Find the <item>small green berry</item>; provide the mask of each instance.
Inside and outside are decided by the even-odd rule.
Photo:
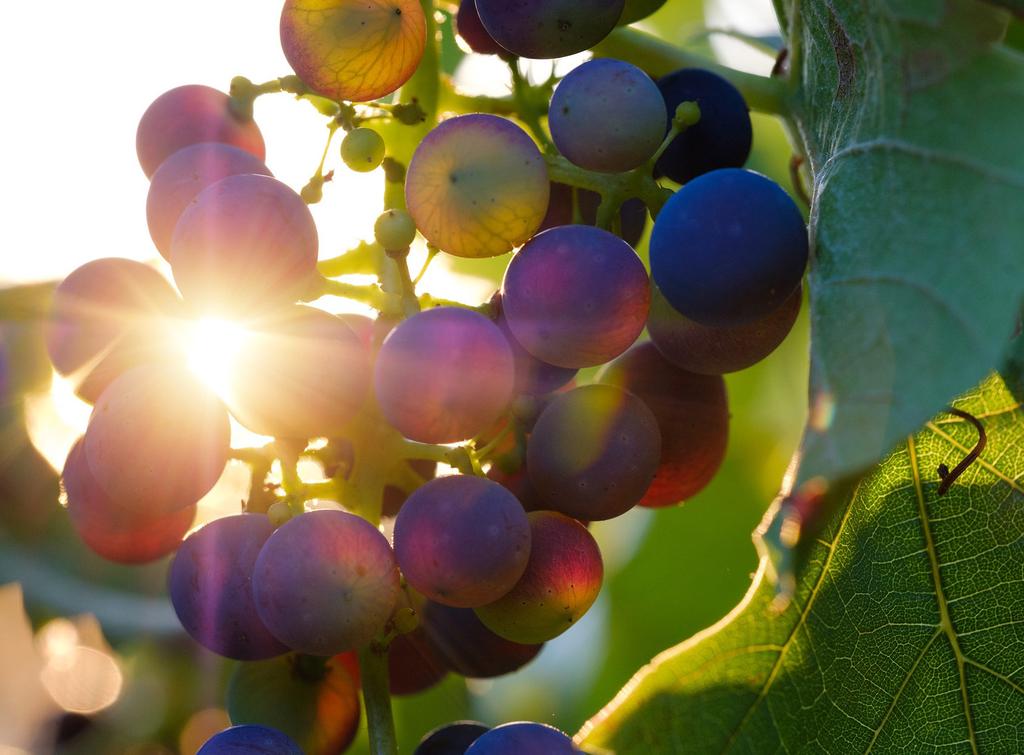
[[[367,128],[361,127],[351,131],[346,135],[341,144],[341,156],[346,165],[351,169],[357,172],[369,172],[380,166],[384,159],[386,151],[386,147],[383,139],[377,132]]]
[[[275,529],[281,526],[289,520],[292,516],[292,512],[290,507],[285,501],[277,501],[268,508],[267,515],[272,525]]]
[[[694,125],[700,121],[701,113],[699,106],[695,101],[683,101],[676,109],[674,116],[674,121],[676,125],[683,128]]]
[[[396,251],[408,248],[416,238],[416,226],[410,214],[403,210],[393,209],[386,211],[379,216],[375,223],[374,230],[376,241],[387,251]]]

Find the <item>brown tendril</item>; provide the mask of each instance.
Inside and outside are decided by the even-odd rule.
[[[972,424],[979,434],[978,440],[975,446],[960,463],[958,463],[951,471],[946,464],[940,464],[937,471],[941,481],[937,492],[940,496],[945,494],[951,486],[980,456],[987,444],[987,436],[982,424],[977,418],[970,414],[952,407],[947,407],[948,412]]]

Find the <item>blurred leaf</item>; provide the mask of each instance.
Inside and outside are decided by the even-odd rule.
[[[946,749],[961,752],[1018,752],[1024,737],[1024,637],[1018,629],[1024,606],[1024,489],[1018,481],[1024,473],[1024,412],[997,376],[956,404],[983,420],[988,436],[988,451],[940,498],[938,465],[954,466],[977,442],[977,433],[969,422],[947,416],[936,420],[902,446],[853,492],[809,550],[793,602],[779,614],[763,561],[746,598],[725,620],[658,658],[634,678],[620,696],[584,728],[584,744],[624,753],[785,752],[831,749],[848,752]]]

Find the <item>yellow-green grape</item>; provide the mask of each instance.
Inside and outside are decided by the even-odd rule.
[[[361,127],[353,130],[346,135],[341,144],[341,156],[346,165],[355,172],[370,172],[380,166],[384,159],[386,151],[385,142],[377,132],[369,128]]]
[[[269,507],[267,514],[270,520],[271,525],[275,528],[279,527],[292,518],[292,512],[290,507],[285,501],[277,501]]]
[[[419,0],[285,0],[280,23],[281,44],[287,60],[304,83],[317,93],[332,99],[362,102],[379,98],[396,90],[413,75],[423,55],[426,39],[426,22]]]
[[[410,164],[406,180],[407,207],[421,233],[436,247],[454,256],[478,258],[501,255],[526,242],[539,229],[548,207],[550,187],[546,164],[536,145],[524,131],[507,119],[485,114],[470,114],[447,120],[428,134],[420,144]]]
[[[411,216],[405,210],[391,209],[381,214],[375,222],[374,230],[376,242],[386,250],[400,250],[409,247],[415,239],[416,233],[416,226]]]

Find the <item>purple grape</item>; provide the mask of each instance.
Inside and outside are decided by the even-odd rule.
[[[573,379],[578,370],[551,365],[535,357],[520,345],[513,335],[501,310],[501,298],[499,293],[492,300],[492,305],[497,311],[495,322],[506,338],[513,355],[515,374],[515,394],[524,393],[534,395],[549,393],[563,386]]]
[[[635,247],[640,242],[647,223],[648,214],[646,206],[641,199],[634,197],[624,202],[619,211],[620,236],[631,246]],[[573,205],[572,186],[552,182],[548,209],[539,231],[573,223]],[[599,194],[585,189],[576,189],[577,200],[582,222],[587,225],[595,225],[601,198]]]
[[[511,57],[510,53],[499,45],[490,35],[484,27],[480,19],[476,6],[476,0],[462,0],[459,5],[456,20],[456,27],[458,34],[466,43],[471,51],[480,54],[490,54]]]
[[[283,524],[267,541],[257,559],[253,574],[253,584],[256,607],[264,623],[275,637],[294,650],[313,655],[332,655],[363,646],[382,632],[395,607],[400,593],[398,572],[390,545],[377,529],[359,517],[338,510],[319,510],[300,515]]]
[[[119,258],[101,258],[84,264],[66,277],[56,289],[46,333],[47,350],[54,367],[60,374],[75,377],[77,394],[93,403],[111,382],[130,368],[151,362],[173,362],[180,354],[173,346],[172,319],[178,312],[180,300],[168,281],[151,267],[135,261]]]
[[[136,136],[136,149],[141,166],[147,177],[151,177],[163,161],[182,148],[201,142],[217,142],[229,144],[249,152],[262,162],[266,157],[263,138],[255,122],[239,120],[231,111],[228,95],[215,89],[201,85],[185,85],[165,92],[150,105],[140,120]]]
[[[656,168],[658,175],[665,175],[678,183],[684,183],[700,175],[720,168],[741,167],[749,156],[752,143],[752,126],[747,106],[741,94],[730,82],[713,72],[697,68],[684,68],[659,79],[657,85],[664,99],[667,111],[667,119],[664,134],[667,135],[677,108],[683,102],[696,101],[701,113],[699,121],[677,136],[658,161]]]
[[[392,640],[388,653],[389,688],[392,695],[405,696],[417,694],[433,687],[442,681],[449,671],[421,627],[410,633],[399,635]]]
[[[464,755],[467,748],[483,734],[489,731],[488,727],[478,722],[468,721],[458,721],[437,728],[425,735],[412,755]]]
[[[397,518],[394,531],[394,547],[399,566],[411,586],[425,596],[439,603],[466,608],[481,606],[498,599],[514,586],[525,570],[530,551],[530,526],[525,511],[513,495],[500,485],[484,478],[458,475],[438,478],[427,483],[409,496]]]
[[[542,412],[529,439],[527,449],[527,468],[534,487],[551,509],[585,521],[606,520],[625,513],[643,498],[655,475],[661,454],[661,440],[656,419],[646,404],[633,394],[608,385],[590,385],[556,396]]]
[[[755,172],[739,169],[723,169],[707,173],[686,184],[670,198],[661,211],[651,236],[650,257],[653,278],[667,301],[679,312],[702,325],[735,326],[758,320],[779,309],[800,284],[807,263],[809,251],[807,232],[802,215],[794,202],[778,184]]]
[[[660,460],[654,479],[639,505],[654,508],[677,504],[694,496],[708,484],[717,472],[724,458],[728,442],[729,415],[725,383],[721,376],[696,374],[680,369],[665,359],[653,343],[645,342],[635,346],[609,365],[599,376],[601,382],[619,387],[636,395],[650,408],[656,418],[662,442]]]
[[[261,549],[273,531],[269,519],[263,514],[240,514],[215,520],[190,535],[180,547],[171,564],[168,581],[170,598],[181,624],[191,637],[206,648],[225,657],[250,661],[271,658],[289,650],[271,634],[258,615],[254,601],[252,586],[254,566]]]
[[[514,382],[514,362],[511,350],[500,330],[483,315],[464,309],[442,307],[419,313],[399,325],[386,339],[379,352],[375,370],[375,384],[377,397],[386,420],[407,438],[426,443],[451,443],[474,436],[495,422],[511,400]]]
[[[540,755],[573,755],[580,752],[573,743],[572,739],[554,727],[545,724],[525,722],[515,722],[499,726],[482,735],[467,749],[465,755],[524,755],[528,753]]]
[[[230,175],[243,174],[253,174],[272,175],[260,159],[240,148],[227,144],[212,142],[206,142],[189,146],[177,151],[165,160],[152,176],[147,201],[147,221],[151,237],[161,255],[166,259],[170,260],[171,240],[175,227],[181,215],[197,194],[208,186]]]
[[[197,508],[193,505],[167,512],[151,512],[137,506],[123,506],[112,500],[99,486],[93,477],[86,460],[81,438],[72,448],[66,460],[63,472],[63,482],[66,493],[68,514],[77,534],[90,549],[105,559],[124,564],[141,564],[161,558],[173,552],[181,543],[195,518]]]
[[[659,90],[651,78],[636,66],[615,59],[595,59],[583,64],[572,71],[560,82],[551,100],[549,111],[549,125],[556,148],[572,163],[589,170],[617,173],[635,169],[653,156],[663,140],[666,106]]]
[[[247,724],[232,727],[222,731],[212,737],[201,748],[196,755],[303,755],[302,750],[291,738],[279,731],[264,726]]]
[[[651,340],[665,358],[680,368],[691,372],[712,375],[719,375],[743,370],[763,360],[778,347],[790,332],[799,314],[803,288],[799,286],[780,307],[763,317],[740,325],[719,327],[702,325],[687,318],[672,307],[656,286],[652,286],[652,299],[647,325]]]
[[[647,317],[650,294],[649,280],[643,264],[629,245],[611,233],[590,226],[572,225],[552,229],[537,235],[515,255],[506,272],[502,289],[503,311],[513,335],[526,350],[543,361],[562,367],[579,368],[603,364],[626,350],[642,332]]]
[[[185,370],[156,365],[134,368],[117,378],[99,397],[84,437],[84,448],[90,471],[101,488],[120,505],[138,507],[153,514],[173,511],[191,506],[210,490],[219,478],[227,462],[230,445],[230,425],[226,409],[215,395]]]
[[[625,0],[477,0],[477,9],[484,27],[500,46],[519,56],[542,59],[562,57],[587,50],[602,40],[613,30],[622,14]]]
[[[422,625],[431,642],[446,665],[457,674],[471,678],[492,678],[513,672],[530,662],[540,652],[542,645],[526,645],[509,641],[500,637],[484,626],[472,609],[449,607],[428,600],[422,609]]]
[[[202,190],[182,214],[172,236],[170,261],[175,280],[185,299],[201,309],[249,314],[294,302],[309,290],[315,276],[318,247],[317,231],[310,211],[300,197],[286,185],[269,176],[243,174],[226,177]]]
[[[306,439],[340,434],[366,401],[370,379],[369,355],[359,337],[342,319],[312,307],[291,306],[261,321],[259,328],[251,330],[231,366],[229,376],[229,407],[238,421],[254,432],[277,437]]]

